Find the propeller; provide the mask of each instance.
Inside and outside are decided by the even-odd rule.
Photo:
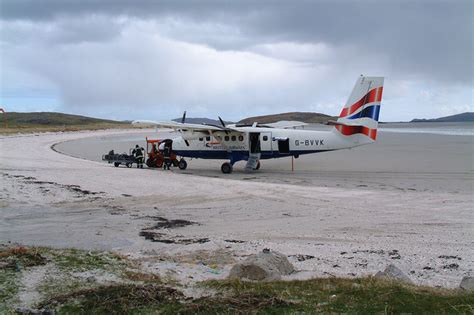
[[[226,127],[225,123],[222,119],[222,118],[218,116],[218,118],[224,128]]]
[[[183,114],[181,121],[182,124],[184,124],[186,119],[186,111],[184,111]],[[190,145],[188,140],[184,140],[184,141],[186,145],[187,146],[189,146]]]
[[[218,118],[224,129],[225,128],[226,128],[225,122],[224,122],[220,116],[218,116]],[[228,133],[228,131],[226,130],[224,130],[227,135]]]

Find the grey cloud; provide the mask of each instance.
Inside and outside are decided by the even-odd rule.
[[[294,2],[274,1],[245,1],[233,2],[211,1],[90,1],[61,0],[39,1],[16,0],[12,1],[2,1],[1,19],[49,20],[61,17],[97,15],[122,16],[159,21],[170,17],[182,22],[173,29],[167,30],[171,37],[208,45],[217,49],[232,50],[245,50],[260,43],[290,42],[309,43],[326,43],[342,51],[346,46],[356,47],[356,55],[346,56],[340,51],[338,55],[354,59],[363,54],[385,55],[391,64],[396,78],[411,77],[423,80],[450,81],[454,83],[472,84],[473,1],[298,1]],[[222,28],[221,32],[200,32],[205,24]],[[106,25],[98,25],[95,32],[83,33],[78,40],[87,36],[97,36]],[[63,34],[73,41],[78,33],[70,29]],[[185,27],[193,22],[197,27],[195,33]]]
[[[174,14],[178,13],[202,19],[221,14],[221,11],[230,10],[240,8],[249,7],[250,3],[237,3],[217,1],[176,1],[132,0],[47,0],[40,1],[29,0],[1,0],[0,5],[1,10],[0,16],[4,19],[50,20],[59,16],[74,16],[88,14],[99,14],[122,15],[134,16],[142,18],[146,18],[169,14]]]
[[[435,2],[381,2],[353,2],[348,3],[344,2],[312,4],[300,6],[282,5],[274,9],[252,17],[249,22],[244,24],[249,33],[256,34],[263,40],[268,39],[275,41],[322,42],[331,44],[340,49],[348,45],[357,47],[356,55],[346,57],[357,58],[362,55],[374,53],[388,56],[398,77],[415,75],[424,80],[432,80],[451,81],[472,84],[472,51],[473,32],[472,1]]]
[[[50,1],[0,0],[0,60],[13,71],[22,71],[50,83],[57,89],[65,110],[121,113],[121,117],[129,118],[127,113],[136,114],[135,118],[143,118],[147,112],[170,118],[185,109],[205,115],[221,110],[228,119],[241,118],[242,112],[257,114],[281,111],[331,109],[331,114],[337,114],[357,74],[384,75],[391,86],[383,97],[390,104],[404,103],[405,109],[411,106],[408,102],[419,88],[436,90],[444,86],[447,92],[472,90],[472,3],[468,1],[300,1],[293,2],[273,1],[207,1],[89,1],[64,0]],[[16,79],[2,74],[2,82],[17,91],[15,82],[22,86],[24,79]],[[424,106],[416,109],[422,111],[434,103],[430,98]],[[466,104],[464,95],[452,104]],[[392,111],[393,115],[401,114],[398,104]],[[410,88],[401,88],[410,81]],[[246,67],[244,72],[235,68]]]
[[[84,18],[64,19],[58,20],[53,23],[45,21],[40,22],[22,21],[0,21],[0,41],[4,43],[11,44],[30,45],[34,43],[39,43],[55,45],[66,44],[79,44],[83,42],[100,42],[109,41],[119,36],[124,26],[122,22],[115,20],[106,19],[96,16],[89,16]]]

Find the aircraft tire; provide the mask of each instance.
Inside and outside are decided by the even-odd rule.
[[[232,173],[233,169],[232,165],[230,163],[226,162],[227,163],[223,163],[221,167],[221,171],[225,174],[229,174]]]
[[[115,167],[119,167],[120,163],[119,162],[115,162],[114,165]]]
[[[181,170],[185,170],[187,167],[187,162],[183,159],[181,159],[178,164],[179,169]]]

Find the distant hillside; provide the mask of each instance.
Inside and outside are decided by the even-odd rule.
[[[123,124],[126,122],[122,122],[111,120],[107,120],[77,115],[66,114],[53,112],[32,112],[26,113],[12,112],[7,113],[8,121],[9,126],[30,125],[58,126],[67,125],[85,125],[101,123]]]
[[[203,124],[218,125],[220,126],[221,125],[220,121],[214,119],[204,118],[186,118],[185,122],[187,123],[196,124]],[[182,118],[176,118],[171,121],[180,122],[181,122]],[[225,121],[224,120],[225,124],[232,124],[235,122]]]
[[[131,127],[130,123],[118,121],[93,118],[84,116],[67,114],[52,112],[31,112],[27,113],[13,112],[7,112],[7,128],[4,128],[4,114],[0,114],[0,129],[2,133],[30,132],[43,131],[62,131],[85,130],[99,129]]]
[[[414,119],[410,122],[474,122],[474,112],[466,112],[460,114],[443,117],[434,119]]]
[[[325,123],[330,120],[337,120],[338,117],[331,116],[319,113],[307,112],[290,112],[286,113],[283,113],[271,115],[257,116],[243,119],[238,123],[248,123],[250,124],[254,122],[265,123],[271,123],[284,120],[289,121],[299,121],[307,123]]]

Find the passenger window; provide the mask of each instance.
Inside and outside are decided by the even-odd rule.
[[[207,136],[206,139],[206,141],[210,141],[211,137],[210,139],[210,136]]]
[[[224,140],[225,138],[225,141],[229,141],[229,136],[225,136]]]
[[[199,141],[203,141],[203,138],[199,138]]]
[[[231,140],[234,141],[236,141],[236,136],[231,136]]]
[[[242,135],[239,136],[239,141],[243,141],[243,139],[244,139]]]
[[[268,136],[263,136],[263,141],[267,141],[268,140]]]

